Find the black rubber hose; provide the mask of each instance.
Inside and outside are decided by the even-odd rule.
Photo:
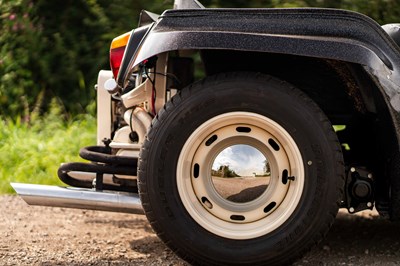
[[[111,149],[110,147],[102,146],[88,146],[90,147],[85,147],[80,150],[79,155],[84,159],[94,162],[98,162],[115,165],[124,165],[133,167],[134,164],[136,168],[137,162],[137,158],[125,156],[121,156],[113,155],[111,153]]]

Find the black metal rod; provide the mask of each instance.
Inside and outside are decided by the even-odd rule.
[[[103,189],[103,173],[96,173],[96,183],[95,185],[96,191],[102,191]]]
[[[82,180],[71,177],[68,173],[73,171],[93,173],[100,174],[109,174],[137,176],[137,163],[129,167],[125,166],[99,165],[101,164],[85,163],[75,162],[71,163],[62,164],[58,170],[58,175],[61,181],[68,185],[75,187],[88,188],[93,188],[92,180]],[[102,190],[126,191],[131,192],[137,192],[137,188],[135,187],[104,184]]]

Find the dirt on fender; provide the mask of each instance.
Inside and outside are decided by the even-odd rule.
[[[17,196],[0,196],[0,265],[189,265],[180,259],[161,242],[155,234],[144,216],[140,215],[58,208],[29,206]],[[350,215],[341,210],[336,220],[326,239],[303,258],[294,265],[400,265],[400,226],[378,217],[377,212],[367,211],[357,215]]]

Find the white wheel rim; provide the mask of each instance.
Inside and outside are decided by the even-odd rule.
[[[178,191],[183,204],[190,216],[201,226],[213,234],[230,239],[251,239],[265,235],[273,231],[286,222],[296,209],[302,195],[304,184],[304,170],[302,156],[296,144],[287,131],[271,119],[258,114],[246,112],[232,112],[217,116],[205,122],[194,131],[183,146],[178,161],[176,174]],[[251,146],[259,150],[271,163],[271,174],[269,186],[260,196],[253,200],[245,203],[237,203],[222,198],[213,185],[211,174],[211,167],[212,163],[221,150],[229,146],[238,144],[243,144]],[[289,177],[294,177],[294,180],[287,180],[286,185],[282,180],[282,176],[285,170]],[[238,128],[247,128],[246,132],[238,131]],[[218,136],[215,140],[212,136]],[[271,138],[273,142],[269,142]]]

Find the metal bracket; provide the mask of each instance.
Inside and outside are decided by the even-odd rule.
[[[345,190],[345,207],[348,209],[349,213],[353,213],[367,209],[373,209],[374,203],[374,182],[372,173],[363,167],[351,166],[347,172]]]

